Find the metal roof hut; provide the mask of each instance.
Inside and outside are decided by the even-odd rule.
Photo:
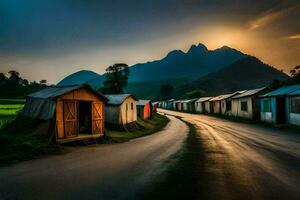
[[[37,92],[30,94],[26,97],[26,101],[23,112],[23,115],[34,118],[45,120],[52,120],[54,127],[55,125],[53,136],[54,134],[56,142],[61,143],[78,140],[82,140],[100,137],[104,134],[104,110],[107,99],[100,93],[87,85],[81,85],[79,86],[70,86],[64,87],[58,86],[48,87]]]
[[[212,97],[203,97],[199,98],[199,99],[195,101],[195,108],[197,113],[204,113],[208,112],[205,108],[205,102],[210,100]]]
[[[246,118],[251,119],[259,119],[260,117],[260,103],[259,96],[266,93],[268,91],[267,88],[263,87],[264,88],[260,88],[248,90],[240,94],[236,95],[232,97],[232,115],[238,117]]]
[[[105,122],[109,125],[124,125],[137,121],[137,109],[136,104],[137,100],[135,96],[131,94],[116,94],[114,95],[105,95],[105,96],[108,100],[107,105],[106,103]]]
[[[295,93],[293,92],[298,93],[296,91],[300,89],[300,84],[295,85],[285,86],[270,92],[264,95],[260,96],[261,97],[260,101],[261,107],[261,120],[266,122],[280,124],[285,124],[290,121],[289,120],[288,118],[290,114],[290,103],[292,103],[287,100],[291,100],[289,95]],[[293,96],[295,95],[290,95]]]
[[[151,118],[153,113],[152,104],[150,100],[139,100],[136,102],[137,110],[137,115],[142,118],[145,119],[149,119]]]
[[[233,105],[232,104],[232,98],[237,95],[244,93],[247,90],[242,90],[244,91],[238,91],[231,94],[226,94],[221,97],[223,98],[220,98],[221,104],[221,114],[226,115],[231,115],[233,114],[232,109]]]
[[[196,111],[195,105],[195,101],[198,99],[196,98],[192,99],[182,101],[183,103],[183,110],[186,112],[195,113]]]
[[[218,114],[221,113],[221,101],[224,95],[221,95],[214,97],[208,101],[212,104],[212,111],[210,112]]]

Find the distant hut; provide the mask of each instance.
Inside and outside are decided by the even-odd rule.
[[[176,100],[172,99],[169,99],[171,100],[166,101],[166,109],[173,110],[173,102]]]
[[[284,124],[288,123],[290,119],[287,117],[293,116],[292,112],[297,112],[298,108],[295,107],[299,101],[297,100],[297,92],[300,88],[300,84],[296,85],[285,86],[270,92],[266,94],[261,96],[260,100],[261,110],[261,120],[267,122],[277,124]],[[293,110],[289,107],[293,105]],[[296,98],[292,98],[292,97],[296,97]],[[293,100],[292,102],[290,101]]]
[[[105,104],[107,100],[102,94],[94,90],[89,85],[82,85],[78,86],[70,86],[62,87],[58,86],[48,87],[37,92],[30,94],[26,97],[26,102],[24,108],[23,115],[44,120],[51,120],[53,127],[53,133],[55,141],[59,143],[63,143],[78,140],[83,140],[93,138],[98,138],[104,134],[104,114]]]
[[[137,110],[137,115],[142,118],[145,119],[150,119],[152,116],[152,104],[150,100],[139,100],[136,102]]]
[[[220,95],[215,97],[214,97],[209,100],[209,101],[212,105],[212,109],[211,113],[220,114],[221,112],[221,100],[224,95]]]
[[[259,96],[265,94],[268,90],[265,88],[260,88],[256,89],[248,90],[240,94],[236,95],[232,97],[232,115],[234,116],[251,119],[259,119],[260,117],[260,103]]]
[[[226,94],[221,97],[223,98],[220,98],[221,104],[221,114],[226,115],[233,115],[232,106],[233,108],[232,102],[232,98],[237,95],[241,94],[246,91],[245,90],[243,91],[238,91],[231,94]]]
[[[196,99],[191,99],[183,101],[183,110],[186,112],[195,113],[196,111],[195,103],[197,99],[195,98]]]
[[[205,102],[210,100],[212,97],[203,97],[199,98],[199,99],[195,101],[195,109],[197,113],[203,113],[207,112],[205,108]]]
[[[125,125],[136,121],[137,119],[137,114],[136,101],[137,101],[136,97],[130,94],[117,94],[113,95],[105,95],[105,96],[108,100],[106,107],[105,118],[105,122],[110,125]]]

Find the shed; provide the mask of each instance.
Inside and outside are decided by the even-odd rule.
[[[295,91],[288,94],[288,101],[287,101],[289,105],[288,106],[288,120],[289,124],[297,125],[300,126],[300,88]]]
[[[236,95],[232,97],[232,115],[234,116],[251,119],[259,119],[260,117],[260,107],[259,96],[264,94],[268,91],[267,88],[263,87],[264,88],[260,88],[248,90],[240,94]]]
[[[159,102],[153,102],[152,104],[152,108],[153,112],[155,112],[156,114],[158,107],[159,109]]]
[[[212,111],[210,112],[214,113],[219,114],[221,113],[221,101],[224,95],[221,95],[214,97],[209,100],[209,101],[212,105]]]
[[[150,100],[139,100],[136,102],[137,110],[137,115],[142,118],[145,119],[150,119],[152,116],[152,104]]]
[[[53,130],[56,142],[61,143],[78,140],[101,137],[104,133],[104,113],[105,105],[107,98],[97,91],[93,90],[89,85],[81,85],[79,86],[58,86],[48,87],[35,93],[29,94],[26,98],[26,102],[24,108],[23,115],[44,120],[52,120],[55,127]]]
[[[105,96],[108,100],[106,107],[105,118],[105,122],[110,125],[125,125],[136,121],[137,119],[137,109],[136,104],[137,100],[136,97],[130,94],[116,94],[112,95],[105,95]]]
[[[208,112],[208,111],[205,106],[205,102],[209,101],[212,97],[203,97],[199,98],[199,99],[195,101],[195,109],[197,113],[204,113]]]
[[[188,112],[194,113],[196,112],[195,103],[195,101],[198,99],[194,98],[196,99],[191,99],[182,101],[183,105],[183,111]]]
[[[300,84],[297,85],[295,85],[285,86],[270,92],[264,95],[260,96],[261,116],[261,120],[266,122],[280,124],[285,124],[289,122],[288,118],[290,114],[289,100],[291,100],[294,95],[289,96],[295,92],[295,97],[297,93],[296,91],[300,89]]]
[[[166,109],[172,110],[173,108],[173,102],[176,100],[173,99],[169,99],[171,100],[166,101]]]

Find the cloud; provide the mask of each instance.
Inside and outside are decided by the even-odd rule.
[[[300,7],[300,4],[295,4],[297,5],[292,5],[278,9],[272,8],[274,9],[269,10],[266,14],[254,20],[250,21],[249,25],[249,29],[251,30],[261,28],[275,21],[288,15],[289,15],[289,13]]]
[[[300,32],[299,34],[291,35],[286,37],[286,39],[295,40],[299,40],[300,38]]]

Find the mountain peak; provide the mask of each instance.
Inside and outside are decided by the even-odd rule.
[[[200,54],[208,51],[207,47],[203,44],[201,43],[199,43],[197,47],[194,43],[192,46],[191,46],[187,53],[190,54]]]
[[[179,56],[184,55],[184,52],[180,50],[172,50],[174,51],[170,51],[167,55],[167,57],[175,57]]]

